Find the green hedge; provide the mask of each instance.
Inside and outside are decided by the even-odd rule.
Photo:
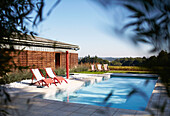
[[[84,65],[78,65],[78,66],[70,70],[71,73],[77,72],[88,71],[89,67]]]
[[[18,72],[13,72],[9,74],[6,75],[0,79],[0,84],[9,84],[9,83],[23,80],[28,79],[32,79],[32,73],[27,71],[22,71],[24,72],[20,71]]]
[[[66,73],[66,69],[64,68],[57,68],[59,69],[55,69],[54,71],[56,74],[57,75],[65,75]]]

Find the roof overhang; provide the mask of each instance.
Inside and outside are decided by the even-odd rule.
[[[80,49],[81,48],[77,45],[69,44],[57,41],[46,39],[38,37],[35,37],[35,40],[34,38],[30,39],[11,39],[9,43],[9,41],[5,41],[2,43],[6,44],[19,45],[28,46],[41,47],[50,48],[54,48],[65,49],[74,50],[76,51]]]

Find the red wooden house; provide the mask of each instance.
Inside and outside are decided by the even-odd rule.
[[[57,68],[65,68],[66,66],[66,51],[68,51],[69,55],[69,68],[72,68],[78,65],[78,52],[76,52],[80,49],[78,45],[75,45],[61,42],[47,39],[39,37],[35,37],[35,39],[31,38],[33,39],[22,40],[14,39],[14,41],[13,43],[16,50],[23,50],[18,56],[14,58],[14,62],[19,66],[28,66],[36,68],[41,68],[50,67],[54,69]],[[10,55],[14,56],[15,54],[13,53]]]

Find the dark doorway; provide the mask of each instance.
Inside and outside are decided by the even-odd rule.
[[[55,53],[55,67],[56,69],[60,67],[60,53]]]

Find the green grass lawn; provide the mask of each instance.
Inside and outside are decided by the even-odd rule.
[[[114,70],[116,71],[107,71],[110,73],[130,73],[143,74],[151,74],[153,72],[149,71],[125,71],[121,70],[123,71],[119,70]]]
[[[136,66],[108,66],[110,70],[121,70],[134,71],[149,71],[149,69],[144,67]]]

